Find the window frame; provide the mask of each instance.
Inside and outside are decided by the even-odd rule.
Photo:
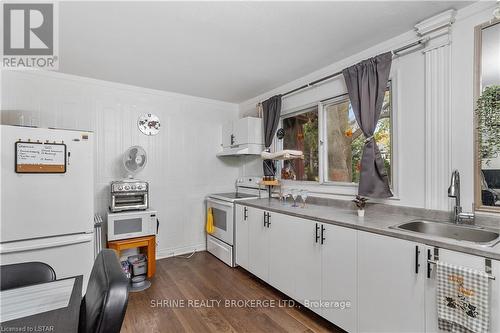
[[[283,119],[289,118],[305,113],[314,111],[314,107],[318,113],[318,140],[319,140],[320,136],[320,114],[321,112],[320,107],[320,103],[311,103],[306,105],[299,108],[294,109],[281,116],[279,120],[279,128],[283,128]],[[320,156],[321,152],[319,148],[318,153],[318,181],[304,180],[294,180],[286,179],[286,180],[294,183],[309,184],[321,184],[320,170],[321,162]],[[281,180],[281,171],[285,162],[281,160],[278,164],[277,169],[278,178]],[[277,150],[283,150],[283,140],[277,140]],[[318,147],[320,147],[320,141],[318,142]]]
[[[283,119],[295,116],[302,113],[312,111],[311,108],[316,107],[318,112],[318,181],[288,180],[282,180],[284,185],[308,189],[315,193],[327,194],[350,195],[355,194],[358,187],[358,183],[350,182],[328,181],[325,173],[328,167],[327,151],[328,147],[327,138],[326,106],[336,103],[341,103],[349,99],[348,93],[343,93],[332,97],[291,109],[280,117],[279,128],[283,128]],[[390,91],[390,119],[391,129],[390,133],[391,139],[391,155],[390,157],[391,169],[390,179],[391,189],[395,195],[392,199],[398,200],[398,166],[397,159],[398,145],[397,140],[399,136],[397,131],[399,130],[397,112],[397,96],[394,89],[396,78],[391,78],[388,82],[387,87]],[[283,140],[275,140],[275,148],[279,150],[283,149]],[[277,174],[281,180],[281,171],[284,162],[282,160],[277,167]]]

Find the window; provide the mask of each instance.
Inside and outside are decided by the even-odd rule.
[[[302,111],[295,115],[287,117],[282,119],[282,127],[285,131],[285,135],[283,139],[283,149],[291,149],[304,151],[304,159],[297,159],[288,161],[284,161],[281,171],[281,179],[288,179],[306,181],[319,181],[318,172],[319,163],[318,154],[318,107],[316,106]]]
[[[322,183],[340,182],[345,183],[359,183],[360,165],[365,138],[357,123],[348,96],[341,96],[300,111],[290,116],[283,116],[282,121],[282,126],[285,132],[282,142],[283,149],[295,149],[304,151],[304,160],[284,161],[281,171],[281,179],[287,179],[307,181],[316,181]],[[392,151],[391,90],[389,85],[384,97],[383,108],[374,135],[376,141],[382,156],[388,175],[391,182],[391,163]]]

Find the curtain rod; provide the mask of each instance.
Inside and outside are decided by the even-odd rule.
[[[297,88],[291,90],[281,95],[283,97],[292,94],[296,92],[313,86],[321,82],[328,80],[337,76],[342,75],[342,71],[340,71],[335,73],[316,80],[304,85]],[[397,55],[397,53],[419,45],[424,44],[429,41],[429,37],[425,37],[427,38],[422,38],[416,41],[403,46],[399,48],[395,49],[391,51],[393,55]]]

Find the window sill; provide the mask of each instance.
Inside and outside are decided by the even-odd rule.
[[[313,181],[304,181],[282,180],[282,186],[286,188],[291,188],[301,190],[306,190],[310,192],[309,196],[326,197],[337,198],[344,199],[351,198],[357,195],[358,184],[352,183],[337,183],[335,182],[321,183]],[[393,197],[385,199],[370,199],[371,202],[379,202],[396,201],[400,201],[399,197],[396,193]]]

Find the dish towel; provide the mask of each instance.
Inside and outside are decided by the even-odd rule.
[[[489,282],[488,275],[483,272],[437,261],[437,285],[438,325],[439,329],[449,332],[485,333],[489,332]]]
[[[208,234],[212,234],[214,232],[213,215],[212,208],[208,208],[207,211],[206,231]]]

